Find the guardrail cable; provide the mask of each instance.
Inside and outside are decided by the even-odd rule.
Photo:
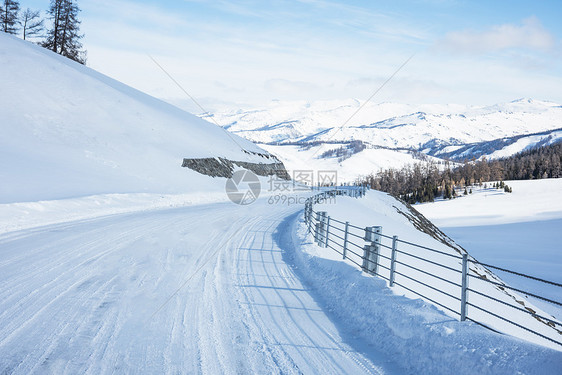
[[[562,307],[560,302],[495,281],[481,275],[471,274],[468,265],[472,264],[501,271],[561,288],[562,284],[489,264],[479,262],[464,255],[453,254],[391,236],[382,233],[381,227],[361,227],[327,216],[326,212],[315,211],[312,205],[322,202],[324,198],[341,195],[360,197],[364,195],[365,187],[350,188],[326,191],[307,199],[305,206],[305,221],[319,246],[329,248],[364,271],[388,281],[390,286],[396,285],[456,315],[496,332],[497,330],[468,316],[465,307],[471,306],[481,311],[557,344],[562,345],[562,343],[543,334],[479,306],[466,298],[468,292],[532,316],[552,328],[562,326],[561,322],[538,313],[524,305],[520,306],[510,303],[468,286],[468,279],[474,279],[494,285],[501,289],[505,288]],[[413,254],[405,250],[404,245],[417,249],[425,250],[448,257],[449,262],[460,265],[459,269],[422,256]],[[417,291],[416,285],[420,285],[452,300],[459,305],[453,308]],[[438,280],[452,287],[460,289],[460,297],[443,290],[443,285],[431,285],[431,280]],[[445,276],[436,275],[435,268],[450,271],[457,275],[454,282]],[[415,275],[406,275],[408,269],[430,277],[420,281]],[[394,280],[397,275],[416,284],[407,286],[402,282]],[[408,259],[416,259],[422,262],[417,267],[407,262]],[[382,243],[382,239],[392,239],[392,246]],[[425,271],[424,264],[434,265]],[[356,252],[353,248],[361,250],[363,254]],[[345,229],[340,228],[337,224],[343,225]],[[364,243],[356,244],[357,239]],[[385,248],[385,254],[380,253]],[[460,307],[460,313],[455,309]],[[358,257],[363,263],[357,261]],[[381,258],[385,260],[382,265]],[[396,259],[398,253],[400,259]],[[455,262],[450,259],[459,260]],[[396,270],[398,264],[400,269]],[[387,278],[383,273],[388,274]]]

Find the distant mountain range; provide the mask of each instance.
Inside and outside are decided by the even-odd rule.
[[[442,159],[461,160],[483,157],[492,158],[505,157],[538,145],[556,143],[562,140],[562,106],[556,103],[525,98],[506,103],[488,106],[440,105],[412,105],[392,103],[364,103],[353,99],[337,101],[297,102],[274,102],[267,107],[245,110],[227,110],[201,116],[208,119],[213,116],[216,122],[231,132],[262,145],[286,160],[288,152],[294,154],[295,146],[322,147],[310,157],[317,160],[327,150],[336,148],[354,141],[361,141],[372,149],[394,150],[402,154],[407,151],[417,156],[409,159],[400,156],[401,164],[419,161],[419,153]],[[341,168],[341,158],[326,156],[333,159],[333,168]],[[368,168],[385,168],[383,164],[370,160]],[[359,150],[358,155],[367,151]],[[291,147],[287,151],[283,146]]]

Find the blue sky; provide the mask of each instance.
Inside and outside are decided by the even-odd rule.
[[[410,55],[415,56],[373,100],[377,102],[491,104],[525,97],[562,102],[562,4],[558,1],[484,1],[438,0],[382,1],[290,0],[264,1],[180,0],[172,1],[80,0],[82,29],[90,67],[153,95],[180,103],[185,97],[146,55],[151,54],[191,95],[212,106],[221,103],[235,103],[244,107],[262,105],[276,99],[284,100],[367,99]],[[48,8],[48,0],[29,0],[21,5],[42,9]]]

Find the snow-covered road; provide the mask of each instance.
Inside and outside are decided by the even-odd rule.
[[[8,233],[0,236],[0,373],[209,373],[215,374],[244,373],[401,373],[399,368],[345,329],[345,325],[329,315],[312,289],[301,282],[291,261],[294,248],[291,232],[301,206],[283,207],[269,205],[264,199],[245,207],[226,203],[117,215]]]

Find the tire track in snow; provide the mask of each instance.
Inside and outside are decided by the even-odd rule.
[[[258,201],[250,207],[221,204],[125,215],[34,230],[0,240],[0,293],[10,300],[8,305],[1,299],[0,322],[0,372],[15,373],[99,374],[110,373],[299,373],[306,372],[339,373],[344,372],[369,373],[373,366],[365,356],[342,341],[337,330],[286,262],[276,230],[286,217],[300,209],[296,207],[273,210],[267,203]],[[171,296],[169,302],[149,321],[151,314]],[[19,272],[1,272],[10,267],[20,267]],[[10,254],[15,247],[21,254]]]
[[[71,255],[61,256],[41,267],[28,279],[33,281],[37,279],[37,275],[53,273],[59,275],[50,281],[35,289],[19,300],[17,304],[12,304],[11,298],[5,301],[6,305],[13,305],[0,314],[0,321],[11,321],[0,330],[0,346],[6,345],[19,332],[23,330],[52,305],[74,291],[78,287],[89,281],[89,275],[76,281],[73,276],[81,269],[100,260],[114,252],[118,251],[122,246],[115,246],[125,239],[129,242],[134,242],[143,236],[144,232],[134,227],[127,231],[120,233],[117,237],[109,239],[104,237],[86,243],[73,250]],[[18,313],[24,305],[28,305],[27,310],[37,308],[33,314],[24,321],[21,320],[22,316]],[[17,277],[11,284],[16,288],[25,290],[26,282]],[[45,248],[43,252],[48,252],[50,248],[61,246],[56,243]],[[91,255],[99,248],[107,248],[107,250]],[[78,260],[78,264],[70,265]],[[132,233],[138,234],[131,238]],[[89,251],[81,251],[88,248]],[[80,258],[85,255],[86,259]],[[163,227],[159,225],[157,229]],[[72,284],[64,284],[68,282]]]
[[[3,311],[1,321],[4,328],[0,333],[0,353],[3,345],[8,354],[0,362],[0,371],[6,364],[10,372],[21,369],[20,373],[27,373],[43,361],[34,354],[39,353],[46,359],[60,340],[61,332],[70,325],[75,325],[81,321],[80,309],[86,300],[109,284],[89,280],[98,270],[101,260],[132,245],[146,234],[147,230],[158,231],[170,223],[149,222],[139,227],[135,221],[124,226],[133,226],[130,230],[118,231],[107,237],[107,226],[99,230],[86,230],[83,236],[77,235],[69,237],[79,239],[78,246],[65,235],[55,246],[61,246],[60,242],[70,243],[73,245],[67,248],[67,253],[49,262],[41,262],[49,257],[49,246],[43,246],[42,251],[47,254],[39,258],[35,247],[30,247],[32,255],[29,260],[34,266],[29,268],[39,270],[25,277],[35,282],[21,283],[23,279],[16,277],[1,285],[12,285],[25,292],[19,296],[19,301],[10,304],[13,311]],[[103,344],[98,342],[101,333],[105,333],[105,337],[110,337],[113,328],[107,323],[112,319],[106,314],[92,318],[89,322],[100,323],[98,328],[93,328],[94,334],[91,340],[94,350],[86,356],[91,360],[97,357],[103,357]],[[41,335],[50,335],[48,339],[42,339],[34,343],[24,342],[25,350],[21,351],[10,345],[6,346],[15,336],[21,340],[22,334],[32,328]],[[53,317],[54,321],[49,324],[49,329],[36,331],[50,320],[46,315]],[[15,357],[20,357],[21,363],[8,364]],[[43,278],[37,283],[34,278],[42,274]],[[107,303],[100,297],[100,306]],[[83,241],[93,235],[95,240]],[[114,312],[110,307],[105,309]],[[46,277],[48,282],[42,282]],[[33,367],[28,362],[34,362]],[[90,251],[83,252],[83,248]],[[41,232],[35,232],[39,236]],[[12,292],[8,289],[8,295]],[[105,296],[109,294],[101,292]]]
[[[342,342],[336,330],[291,269],[283,259],[283,250],[278,245],[277,230],[287,230],[291,228],[280,228],[281,221],[287,216],[287,212],[268,218],[266,225],[263,221],[246,236],[245,248],[240,248],[238,256],[239,285],[248,307],[248,314],[255,325],[266,331],[261,336],[263,340],[267,340],[266,346],[281,348],[283,358],[276,358],[276,363],[284,367],[280,372],[287,373],[313,372],[330,373],[381,373],[381,368],[374,365],[360,353]]]

